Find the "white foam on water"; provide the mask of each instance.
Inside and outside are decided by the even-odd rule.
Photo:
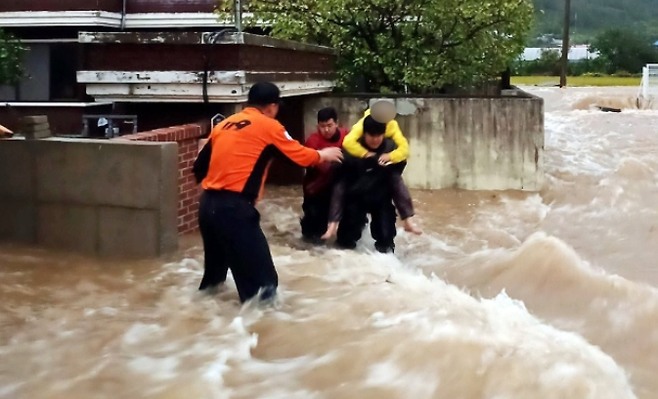
[[[19,382],[18,383],[14,383],[5,385],[4,386],[0,386],[0,398],[10,398],[12,394],[18,390],[25,383]]]
[[[120,336],[107,335],[103,342],[79,341],[91,324],[105,315],[83,306],[75,315],[54,313],[52,317],[64,317],[69,330],[79,334],[44,340],[51,351],[44,352],[43,381],[51,381],[53,389],[75,396],[92,382],[118,376],[123,385],[139,392],[150,392],[153,397],[168,397],[184,389],[202,397],[336,397],[350,392],[357,396],[376,390],[386,397],[434,398],[446,393],[467,398],[494,397],[525,398],[529,389],[542,397],[615,399],[635,398],[623,370],[608,356],[576,334],[557,329],[533,317],[520,302],[503,293],[490,299],[477,299],[436,276],[427,276],[413,264],[413,253],[398,256],[370,253],[367,242],[355,252],[326,249],[299,251],[273,244],[272,248],[281,278],[282,304],[276,309],[241,307],[227,297],[237,296],[232,285],[216,297],[200,296],[193,290],[200,278],[202,263],[192,258],[167,264],[149,280],[134,283],[138,292],[151,289],[158,296],[150,306],[134,309],[129,317],[121,311],[112,312],[114,329],[119,322],[125,326]],[[101,362],[60,369],[55,365],[76,345],[79,353],[110,355]],[[9,356],[34,352],[36,342],[17,336]],[[527,202],[540,210],[528,213],[532,219],[541,220],[543,205],[532,197]],[[30,383],[18,389],[17,397],[29,396]],[[587,392],[579,388],[591,379],[597,384]],[[432,240],[431,236],[407,237],[411,240]],[[420,253],[416,256],[437,259],[430,253]],[[564,376],[557,385],[555,375]]]
[[[142,273],[133,265],[121,265],[131,270],[115,274],[107,268],[97,276],[71,277],[66,282],[48,281],[37,288],[25,283],[26,276],[5,274],[22,284],[0,284],[0,293],[10,298],[31,298],[26,304],[8,303],[0,322],[14,325],[9,336],[0,335],[0,396],[15,398],[77,397],[222,398],[373,398],[618,399],[651,398],[654,371],[658,369],[658,294],[651,284],[614,274],[612,266],[649,260],[652,240],[651,227],[658,215],[649,205],[656,194],[658,161],[654,160],[658,142],[648,135],[634,134],[649,124],[650,113],[630,112],[616,114],[570,109],[589,92],[532,89],[547,96],[563,95],[564,104],[548,104],[546,118],[546,152],[547,184],[540,194],[487,196],[463,195],[466,203],[453,206],[459,215],[418,237],[398,230],[396,255],[378,254],[367,230],[355,251],[303,247],[299,242],[298,192],[266,200],[259,207],[280,277],[279,301],[274,309],[240,305],[231,273],[224,289],[212,296],[195,291],[204,270],[199,246],[186,252],[182,259]],[[48,262],[10,257],[12,263],[30,265]]]

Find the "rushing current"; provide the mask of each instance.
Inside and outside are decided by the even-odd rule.
[[[210,296],[196,291],[202,272],[202,251],[199,237],[186,237],[178,254],[164,261],[104,262],[44,250],[7,245],[0,246],[0,398],[25,399],[55,398],[334,399],[442,398],[461,399],[649,399],[658,397],[658,280],[656,253],[658,249],[658,111],[632,109],[636,88],[526,88],[546,100],[546,183],[540,193],[508,192],[412,191],[423,236],[412,236],[399,229],[395,256],[375,253],[367,232],[356,252],[300,245],[301,189],[272,187],[259,207],[280,277],[279,302],[275,308],[241,307],[231,277],[225,290]],[[620,113],[600,112],[591,106],[598,105],[628,107]]]

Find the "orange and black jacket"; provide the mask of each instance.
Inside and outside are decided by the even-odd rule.
[[[203,190],[223,190],[241,193],[251,201],[257,201],[261,196],[269,167],[274,156],[281,154],[303,167],[313,166],[319,163],[320,157],[316,150],[305,147],[291,137],[279,122],[262,114],[258,109],[249,107],[219,123],[212,131],[208,141],[195,161],[193,169],[197,183],[201,183]]]

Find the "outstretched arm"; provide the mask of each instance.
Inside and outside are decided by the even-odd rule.
[[[304,146],[296,140],[292,138],[282,125],[271,135],[271,143],[288,158],[295,163],[303,167],[314,166],[320,162],[320,155],[318,151]]]
[[[293,162],[303,167],[314,166],[326,162],[340,162],[343,157],[341,150],[335,147],[330,147],[319,150],[315,150],[304,146],[296,140],[292,138],[282,125],[275,129],[269,141],[284,155]]]

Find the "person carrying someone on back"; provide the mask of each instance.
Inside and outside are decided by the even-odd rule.
[[[321,236],[327,231],[328,225],[329,210],[333,186],[335,181],[336,171],[339,164],[326,162],[316,166],[307,168],[303,181],[303,202],[302,206],[303,216],[300,222],[302,235],[305,240],[316,243],[320,242]],[[330,107],[321,109],[317,112],[317,132],[312,133],[305,142],[305,146],[318,150],[331,147],[341,148],[344,138],[347,134],[347,130],[338,126],[338,117],[335,109]]]
[[[343,148],[353,156],[361,158],[371,157],[376,155],[363,146],[361,140],[364,131],[363,124],[364,120],[370,115],[377,121],[385,123],[386,127],[384,137],[392,139],[397,147],[394,151],[380,155],[378,161],[382,165],[389,163],[396,164],[407,160],[409,152],[409,145],[398,124],[394,119],[397,112],[394,103],[384,100],[374,101],[369,110],[365,110],[364,117],[355,124],[343,142]],[[422,234],[421,230],[413,223],[414,209],[410,194],[400,174],[392,174],[394,191],[393,200],[401,218],[405,230],[417,234]],[[323,238],[327,239],[334,235],[338,226],[332,222]]]
[[[339,148],[327,148],[319,151],[305,147],[291,137],[286,130],[275,118],[279,110],[280,92],[277,86],[268,82],[258,82],[249,89],[247,106],[244,110],[229,117],[214,127],[208,141],[195,160],[193,171],[197,180],[203,187],[199,208],[199,225],[204,245],[204,274],[198,290],[217,287],[226,280],[228,268],[232,271],[241,302],[245,302],[259,294],[258,300],[268,300],[275,296],[278,285],[278,276],[271,255],[268,243],[260,226],[260,214],[254,206],[262,194],[267,173],[273,156],[278,153],[286,156],[294,162],[304,167],[326,162],[338,162],[343,158]]]
[[[395,150],[396,146],[392,139],[385,138],[386,124],[375,121],[373,117],[369,115],[363,120],[363,128],[364,134],[360,140],[360,144],[375,156],[364,158],[351,156],[344,148],[344,159],[340,169],[340,177],[334,188],[334,197],[344,199],[340,201],[332,200],[330,212],[330,221],[339,221],[336,242],[341,248],[354,249],[362,234],[363,229],[367,220],[366,215],[371,214],[371,221],[370,228],[372,236],[375,240],[375,247],[377,251],[384,253],[395,251],[394,239],[396,235],[396,213],[392,201],[395,190],[393,186],[397,179],[393,179],[391,175],[400,175],[406,164],[406,160],[393,164],[383,164],[379,162],[379,158]],[[402,208],[402,212],[409,211]]]

